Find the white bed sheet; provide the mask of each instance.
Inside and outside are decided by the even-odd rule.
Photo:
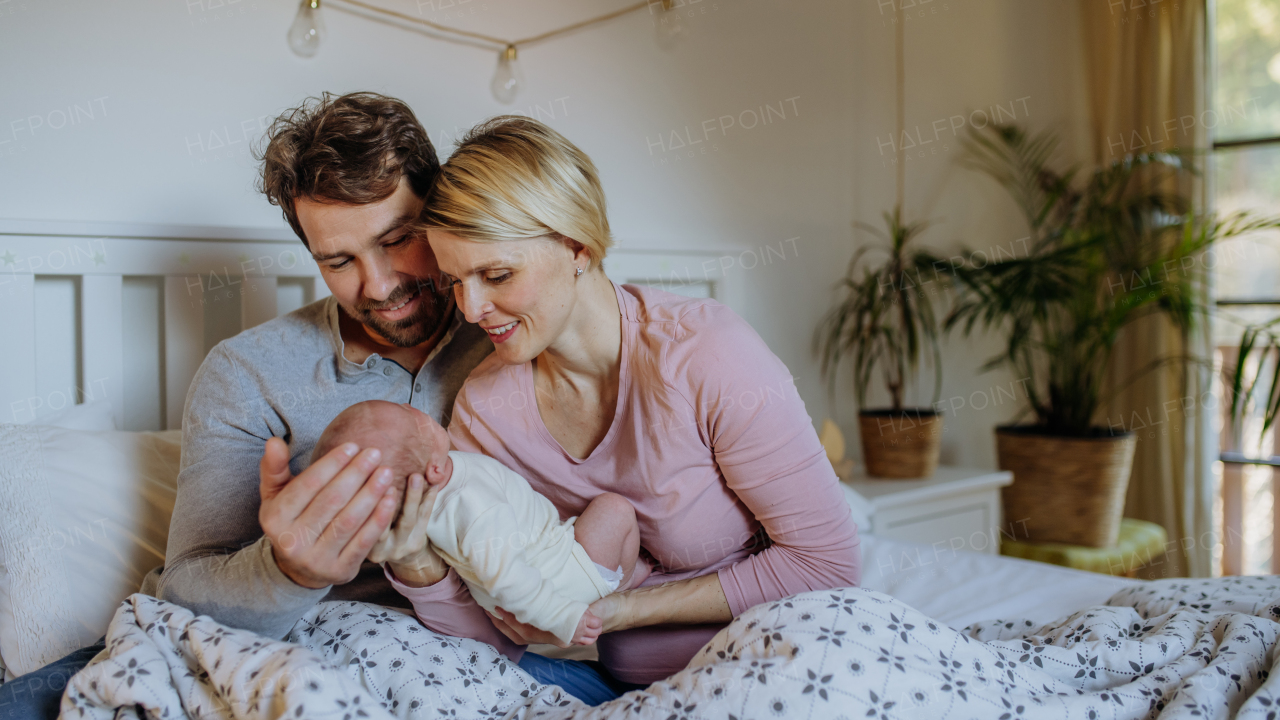
[[[1114,593],[1141,581],[1087,572],[1015,558],[898,542],[864,533],[861,537],[863,560],[862,587],[891,595],[925,614],[958,629],[977,621],[997,619],[1027,619],[1038,622],[1047,622],[1064,617],[1082,608],[1102,604]]]

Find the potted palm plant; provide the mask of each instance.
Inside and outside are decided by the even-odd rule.
[[[1135,446],[1135,437],[1121,428],[1101,427],[1095,422],[1104,392],[1117,392],[1134,377],[1109,385],[1107,370],[1115,344],[1134,322],[1161,315],[1186,335],[1205,313],[1202,252],[1215,242],[1274,224],[1239,214],[1222,221],[1194,213],[1187,197],[1161,190],[1191,170],[1183,155],[1163,153],[1133,155],[1090,172],[1077,184],[1075,170],[1059,173],[1048,166],[1057,142],[1051,133],[1032,135],[1018,127],[1006,125],[971,131],[964,143],[962,164],[990,176],[1009,192],[1025,218],[1030,234],[1027,256],[964,265],[955,271],[955,301],[943,324],[947,330],[1000,330],[1004,336],[1004,348],[986,367],[1005,366],[1024,379],[1032,423],[996,428],[999,467],[1014,472],[1014,482],[1004,490],[1005,521],[1017,521],[1029,540],[1101,547],[1115,545]],[[1147,370],[1187,357],[1158,358]]]
[[[912,248],[913,241],[926,227],[925,223],[903,223],[900,207],[884,214],[886,231],[860,222],[857,226],[886,242],[887,248],[862,247],[855,252],[842,283],[843,299],[828,312],[815,333],[815,350],[820,356],[823,376],[834,384],[834,372],[844,358],[851,360],[855,394],[860,411],[859,424],[865,467],[870,476],[892,478],[918,478],[931,476],[938,464],[943,418],[932,408],[906,407],[906,389],[916,378],[922,358],[930,361],[935,370],[934,403],[942,385],[937,323],[930,294],[938,285],[927,282],[935,276],[932,254]],[[891,400],[888,408],[867,409],[867,395],[877,369]],[[863,263],[871,250],[886,250],[888,256],[879,264]]]
[[[1260,441],[1275,424],[1280,414],[1280,317],[1266,322],[1247,324],[1243,331],[1233,363],[1226,373],[1231,401],[1228,415],[1232,425],[1232,436],[1238,445],[1243,445],[1244,439],[1243,425],[1246,417],[1256,411],[1262,419]],[[1274,448],[1272,453],[1280,456],[1280,448]],[[1274,361],[1268,372],[1268,360]]]

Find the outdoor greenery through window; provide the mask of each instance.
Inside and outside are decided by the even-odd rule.
[[[1216,0],[1213,30],[1215,60],[1212,101],[1201,121],[1210,133],[1214,149],[1209,162],[1213,208],[1221,214],[1245,208],[1269,215],[1280,214],[1280,0]],[[1252,408],[1241,425],[1240,438],[1229,432],[1221,433],[1225,462],[1219,465],[1219,515],[1223,520],[1223,573],[1260,574],[1280,571],[1280,556],[1273,504],[1280,475],[1280,467],[1236,461],[1273,458],[1278,453],[1275,428],[1264,433],[1262,408]],[[1219,249],[1212,260],[1218,307],[1214,333],[1219,367],[1233,367],[1244,328],[1251,323],[1260,323],[1280,317],[1280,233],[1258,233]],[[1276,359],[1272,354],[1252,370],[1270,378]],[[1218,398],[1228,398],[1229,388],[1219,386]]]

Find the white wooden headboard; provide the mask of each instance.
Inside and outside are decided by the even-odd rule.
[[[226,228],[171,227],[0,221],[0,422],[26,423],[87,400],[110,400],[118,428],[128,430],[178,429],[188,384],[208,351],[220,340],[330,294],[304,246],[287,231]],[[606,273],[617,282],[653,285],[682,294],[715,298],[732,305],[719,253],[613,250],[606,262]]]

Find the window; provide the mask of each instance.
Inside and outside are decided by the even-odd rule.
[[[1214,63],[1212,103],[1201,120],[1212,136],[1211,189],[1215,208],[1220,214],[1246,208],[1270,215],[1280,214],[1280,0],[1217,0],[1213,20]],[[1252,411],[1243,424],[1242,438],[1232,437],[1223,406],[1220,473],[1222,532],[1221,564],[1223,574],[1255,574],[1280,572],[1280,534],[1277,530],[1273,499],[1280,496],[1280,450],[1275,429],[1263,436],[1261,411]],[[1218,312],[1214,333],[1218,366],[1233,366],[1242,331],[1246,325],[1280,317],[1280,233],[1265,233],[1225,245],[1215,252],[1214,274]],[[1274,356],[1257,370],[1269,378]],[[1227,398],[1229,390],[1219,385],[1218,398]]]

